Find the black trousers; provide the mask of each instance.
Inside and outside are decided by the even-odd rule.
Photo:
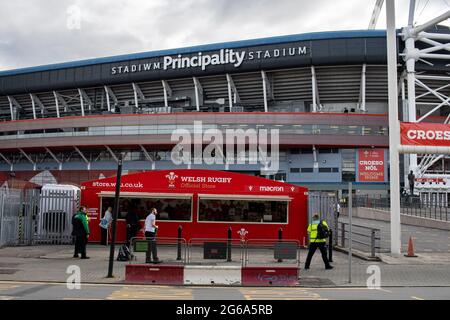
[[[413,196],[414,194],[414,184],[410,184],[410,195]]]
[[[132,238],[135,238],[139,230],[139,226],[137,225],[132,225],[129,227],[127,227],[127,246],[130,247],[130,242]]]
[[[146,253],[146,262],[149,263],[152,261],[152,257],[153,257],[153,261],[157,261],[158,259],[157,251],[156,238],[156,232],[150,232],[146,231],[145,234],[146,237],[149,241],[149,245],[148,249]]]
[[[81,255],[81,257],[86,257],[86,253],[87,237],[85,236],[77,236],[75,240],[75,250],[74,255],[82,254]]]
[[[305,268],[309,268],[312,258],[317,248],[320,250],[325,267],[328,267],[330,264],[327,256],[326,243],[316,243],[312,242],[314,243],[310,243],[307,258],[305,264]]]

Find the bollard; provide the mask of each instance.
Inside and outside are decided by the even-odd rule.
[[[228,237],[227,246],[227,262],[231,262],[232,261],[231,258],[231,241],[232,233],[232,229],[230,226],[228,230],[228,234],[227,239]]]
[[[177,260],[181,260],[181,243],[182,231],[182,227],[183,226],[179,225],[178,230],[177,248]]]
[[[341,247],[344,248],[345,246],[345,224],[343,223],[340,225],[342,226],[341,233]]]
[[[329,245],[328,243],[329,249],[329,262],[333,262],[332,258],[333,254],[333,240],[332,235],[333,233],[331,228],[329,231]]]
[[[278,237],[280,244],[282,241],[282,235],[283,229],[280,227],[278,231]],[[278,259],[277,262],[279,262],[279,263],[283,261],[282,259]]]
[[[376,254],[375,256],[375,231],[373,228],[371,231],[371,256],[369,257],[374,258],[375,258]]]

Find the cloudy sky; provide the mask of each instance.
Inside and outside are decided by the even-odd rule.
[[[0,0],[0,70],[114,55],[237,40],[320,31],[367,29],[376,0],[176,0]],[[420,24],[450,9],[450,0],[416,0],[416,22]],[[396,0],[397,27],[406,26],[409,4],[409,0]],[[383,7],[376,29],[385,29],[385,8]]]

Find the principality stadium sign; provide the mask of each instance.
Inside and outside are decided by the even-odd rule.
[[[265,50],[246,50],[222,49],[216,52],[210,53],[198,52],[194,54],[179,54],[175,56],[170,55],[156,58],[147,62],[137,63],[132,64],[126,63],[111,67],[111,74],[115,75],[132,73],[147,72],[154,70],[174,70],[196,68],[204,70],[211,66],[224,65],[231,65],[235,68],[239,68],[245,61],[250,61],[270,59],[274,58],[276,59],[286,57],[307,55],[307,46],[289,46],[291,47],[269,49]]]

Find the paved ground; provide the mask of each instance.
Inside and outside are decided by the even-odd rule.
[[[302,250],[300,256],[302,262],[300,272],[300,281],[302,287],[347,287],[351,286],[366,287],[368,278],[373,274],[373,268],[380,271],[381,284],[382,288],[397,286],[416,287],[425,286],[450,286],[450,255],[442,253],[434,254],[425,253],[416,258],[393,257],[386,255],[383,262],[371,262],[352,258],[352,282],[349,284],[348,255],[338,252],[334,253],[334,270],[325,270],[322,262],[318,253],[314,256],[310,270],[302,270],[307,251]],[[70,274],[66,272],[69,266],[75,265],[80,267],[82,283],[110,283],[123,284],[125,262],[114,261],[114,272],[115,278],[106,278],[108,265],[109,247],[97,245],[90,245],[87,250],[91,259],[87,260],[73,259],[71,246],[52,246],[14,247],[0,249],[0,280],[21,281],[66,282]],[[166,261],[173,263],[176,257],[176,252],[171,248],[160,248],[160,256]],[[256,256],[256,252],[250,262],[259,259],[259,263],[276,264],[270,254]],[[233,264],[239,264],[239,256],[233,254]],[[289,263],[286,261],[279,265]],[[139,259],[143,259],[142,255]]]
[[[402,250],[406,252],[408,245],[409,238],[413,236],[415,251],[418,253],[436,253],[440,252],[450,254],[450,234],[448,231],[407,225],[401,225],[402,235]],[[382,252],[389,252],[390,248],[390,222],[356,218],[352,218],[353,224],[365,226],[380,229],[381,233],[381,244]],[[357,244],[353,245],[362,250],[368,250],[368,248]],[[340,217],[339,221],[344,222],[348,222],[348,217]],[[358,235],[355,235],[356,239],[368,241],[367,238],[358,237]]]
[[[349,300],[353,299],[364,300],[389,300],[394,299],[409,300],[450,299],[450,287],[418,287],[379,289],[356,288],[264,288],[222,287],[186,287],[110,284],[82,284],[81,289],[68,289],[65,284],[38,282],[10,282],[0,281],[0,300],[96,300],[100,299],[115,300],[138,300],[142,299],[149,300],[251,300]]]

